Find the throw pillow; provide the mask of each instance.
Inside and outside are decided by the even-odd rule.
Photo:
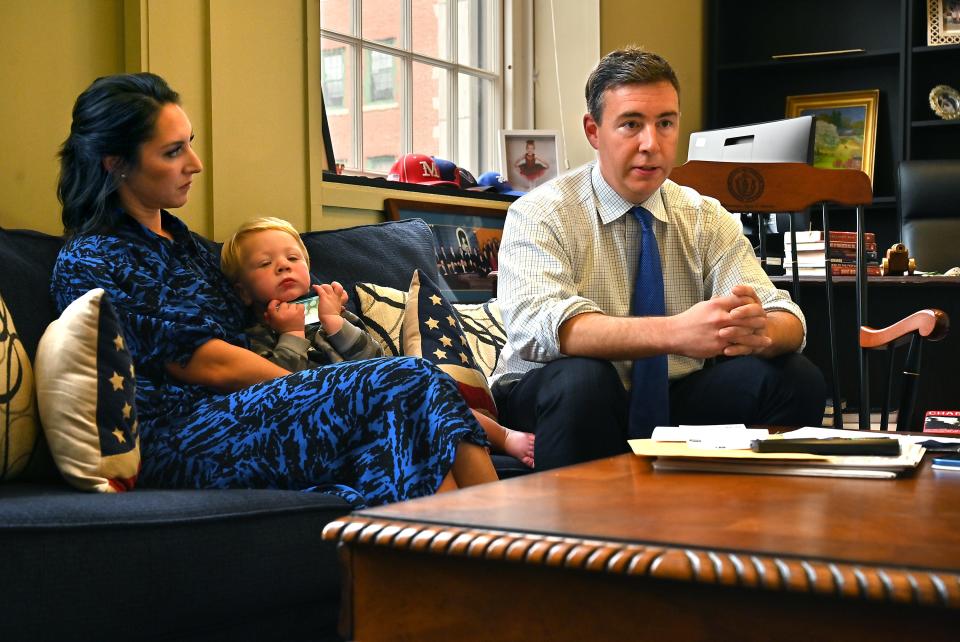
[[[401,325],[407,297],[407,292],[388,287],[369,283],[357,283],[356,290],[359,311],[358,315],[364,323],[368,331],[383,347],[385,356],[399,356],[402,352],[400,341]]]
[[[400,342],[400,331],[408,293],[396,289],[371,283],[358,283],[356,289],[360,316],[368,330],[383,347],[385,355],[396,356],[403,354]],[[478,304],[453,304],[463,325],[463,330],[478,366],[487,378],[491,376],[497,364],[506,341],[506,335],[499,307],[495,298],[487,302]]]
[[[104,290],[98,288],[88,292],[70,304],[59,317],[48,326],[40,341],[35,362],[39,411],[45,436],[57,467],[68,482],[79,489],[106,492],[123,492],[133,488],[140,465],[139,437],[135,404],[135,377],[131,355],[127,350],[119,320]]]
[[[0,296],[0,480],[14,479],[22,472],[33,455],[38,443],[39,427],[37,416],[33,371],[25,349],[15,327],[11,313]]]
[[[436,285],[416,269],[412,278],[403,315],[402,336],[403,354],[407,356],[418,356],[431,361],[455,380],[469,407],[496,418],[497,410],[486,377],[476,364],[472,351],[464,334],[458,315],[451,304],[445,299]]]
[[[474,304],[452,304],[462,321],[464,331],[478,366],[488,379],[496,367],[507,338],[498,303],[495,298],[484,303]]]

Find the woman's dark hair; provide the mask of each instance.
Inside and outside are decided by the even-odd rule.
[[[604,91],[625,85],[640,84],[652,84],[664,81],[669,82],[675,89],[679,98],[680,88],[678,78],[670,65],[663,57],[635,46],[630,46],[611,52],[603,57],[589,76],[585,88],[585,95],[589,113],[597,124],[601,123],[604,104]]]
[[[84,234],[108,227],[120,205],[117,193],[120,175],[138,167],[141,145],[152,136],[158,115],[165,104],[179,104],[179,96],[160,76],[150,73],[112,75],[96,79],[77,99],[73,109],[71,131],[60,151],[60,173],[57,194],[62,206],[62,220],[66,234]],[[119,160],[111,173],[102,164],[107,156],[115,156]]]

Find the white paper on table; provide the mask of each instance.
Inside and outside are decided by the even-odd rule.
[[[750,441],[757,439],[766,439],[770,433],[765,429],[747,429],[744,424],[722,424],[720,425],[684,425],[673,427],[656,427],[651,437],[653,441],[670,442],[686,442],[691,448],[708,449],[750,449]]]

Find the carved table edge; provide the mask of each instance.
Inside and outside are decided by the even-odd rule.
[[[344,545],[369,546],[448,556],[481,559],[622,575],[764,590],[807,593],[838,598],[861,599],[935,607],[960,608],[960,574],[947,571],[838,562],[781,556],[587,539],[350,516],[327,523],[322,533],[322,539]]]

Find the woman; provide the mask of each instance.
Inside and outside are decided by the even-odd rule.
[[[60,151],[61,172],[58,190],[67,240],[56,263],[50,288],[59,311],[91,288],[104,287],[119,315],[135,363],[142,460],[140,483],[160,487],[317,489],[336,493],[358,505],[375,505],[496,479],[482,431],[463,402],[453,381],[425,361],[408,358],[347,362],[292,374],[245,348],[245,309],[220,271],[217,254],[167,210],[185,205],[193,178],[203,167],[192,147],[193,131],[176,93],[157,75],[143,73],[99,78],[76,99],[70,135]]]

